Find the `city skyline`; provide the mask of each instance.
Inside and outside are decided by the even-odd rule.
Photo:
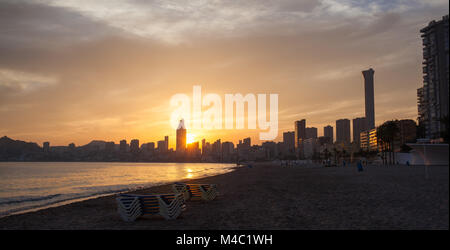
[[[222,94],[229,92],[252,93],[256,90],[263,93],[279,92],[279,129],[276,141],[282,141],[284,131],[293,131],[292,121],[306,118],[308,127],[318,127],[318,136],[323,136],[323,128],[341,118],[353,119],[364,116],[364,86],[361,71],[370,68],[376,69],[375,92],[376,125],[395,118],[417,120],[416,89],[422,85],[422,43],[419,31],[432,20],[437,20],[448,13],[448,2],[442,1],[431,2],[414,1],[406,6],[400,2],[359,4],[344,2],[335,5],[330,1],[308,1],[310,5],[286,1],[257,9],[251,1],[245,6],[227,6],[227,10],[236,14],[251,10],[252,27],[240,19],[219,22],[227,13],[219,11],[216,22],[204,22],[211,17],[201,8],[195,12],[201,14],[193,31],[187,18],[172,16],[157,19],[159,25],[184,24],[169,34],[157,29],[149,31],[138,16],[131,16],[128,23],[117,23],[113,17],[124,13],[115,13],[89,2],[82,7],[77,6],[78,2],[66,2],[43,1],[38,3],[5,1],[0,4],[1,22],[10,28],[0,39],[2,57],[0,61],[0,135],[40,143],[50,141],[52,145],[84,144],[97,139],[112,141],[138,139],[142,142],[162,140],[164,135],[175,139],[175,132],[168,126],[170,109],[167,104],[171,95],[180,92],[189,94],[193,85],[198,84],[204,87],[205,92]],[[259,145],[258,131],[191,130],[195,141],[220,139],[237,144],[239,139],[249,137]],[[140,6],[127,2],[121,2],[129,9],[155,10],[154,6]],[[189,17],[188,11],[184,9],[178,11],[184,17]],[[171,7],[161,4],[159,10],[163,12]],[[47,25],[57,23],[54,30],[46,29]],[[26,31],[31,31],[25,40],[21,35]],[[169,140],[170,148],[175,148],[174,140]],[[310,18],[306,25],[297,25]],[[73,35],[80,39],[67,39]],[[421,16],[413,15],[420,10]]]

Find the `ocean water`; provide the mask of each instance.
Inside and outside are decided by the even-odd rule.
[[[164,184],[190,178],[198,178],[216,175],[232,171],[236,164],[200,163],[118,163],[96,162],[0,162],[0,217],[23,212],[36,210],[52,206],[56,206],[90,198]]]

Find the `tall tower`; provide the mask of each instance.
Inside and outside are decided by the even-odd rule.
[[[176,131],[176,151],[179,152],[184,152],[186,149],[186,129],[184,124],[184,120],[182,118]]]
[[[169,145],[169,136],[165,136],[165,141],[164,139],[165,143],[164,147],[165,146],[164,150],[165,148],[165,151],[168,151]]]
[[[363,71],[362,72],[364,78],[365,92],[365,113],[367,124],[367,129],[369,130],[375,128],[375,121],[374,100],[374,71],[371,67],[370,69]]]
[[[354,118],[353,121],[353,142],[355,142],[358,146],[360,143],[360,133],[367,130],[366,118],[365,117],[361,117],[359,118]]]
[[[330,138],[330,142],[333,143],[334,141],[333,131],[333,127],[331,125],[327,125],[329,126],[324,127],[324,135],[325,137],[329,137]]]
[[[427,26],[420,30],[423,47],[423,86],[418,89],[418,96],[419,126],[424,129],[422,137],[433,139],[438,138],[445,137],[446,130],[448,134],[448,123],[446,124],[445,120],[449,115],[449,16],[447,15],[440,20],[430,22]]]
[[[295,121],[295,147],[298,148],[303,140],[306,139],[306,121],[304,118],[303,120]]]
[[[350,142],[350,120],[346,119],[340,119],[336,121],[336,142],[339,143],[349,144]]]

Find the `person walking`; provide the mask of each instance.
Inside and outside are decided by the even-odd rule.
[[[362,172],[363,170],[363,166],[360,160],[357,165],[358,172]]]

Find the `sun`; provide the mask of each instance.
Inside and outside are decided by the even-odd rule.
[[[191,133],[188,133],[186,136],[186,143],[189,144],[195,142],[196,135]]]

